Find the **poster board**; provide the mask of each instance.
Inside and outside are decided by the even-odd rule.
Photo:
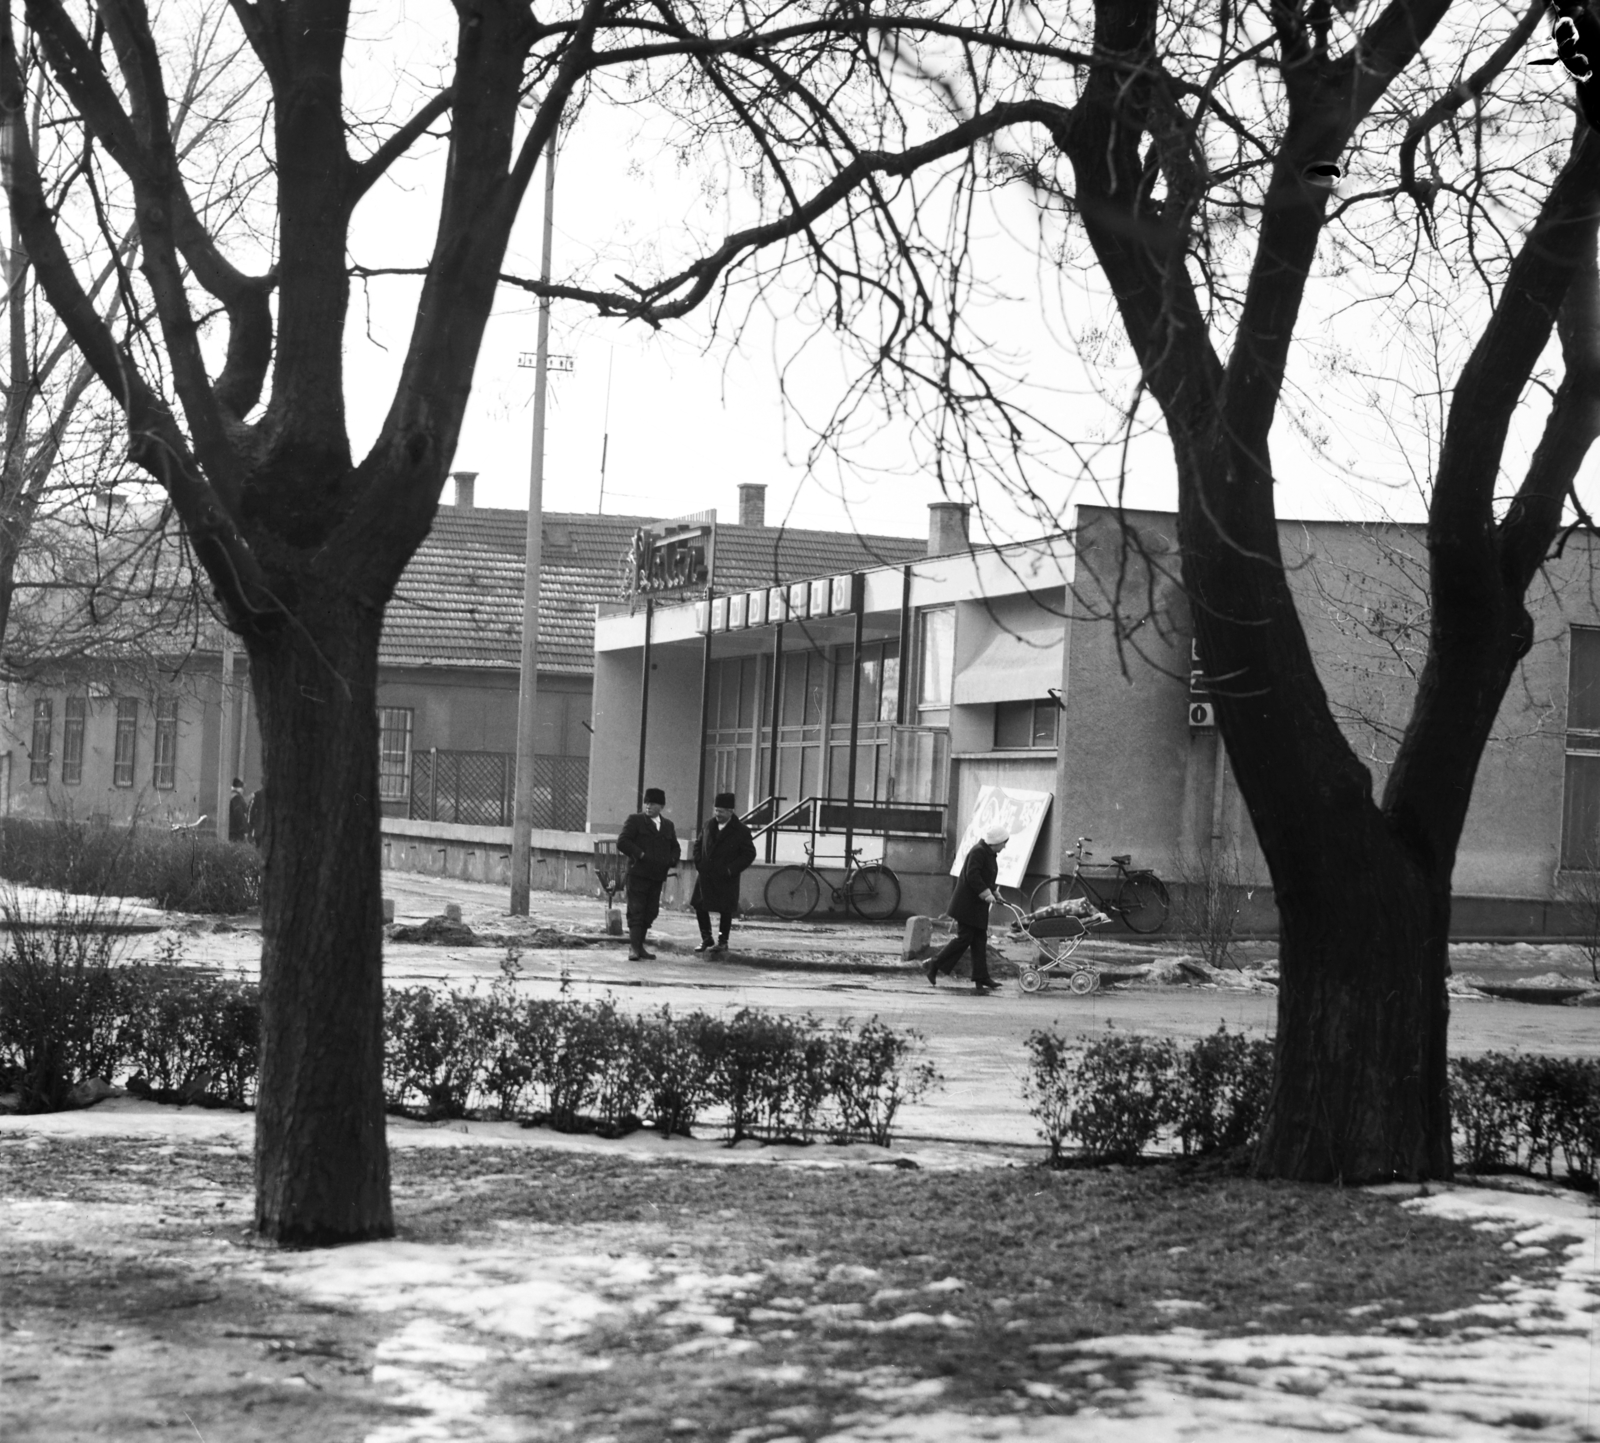
[[[1011,839],[999,856],[997,885],[1020,889],[1027,865],[1053,798],[1053,793],[987,784],[980,788],[974,811],[960,839],[950,874],[958,876],[968,852],[991,826],[1005,826]]]

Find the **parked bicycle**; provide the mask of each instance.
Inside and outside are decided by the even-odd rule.
[[[899,879],[892,869],[881,863],[857,864],[861,849],[850,849],[842,879],[837,887],[826,882],[815,865],[813,843],[805,844],[806,863],[779,868],[768,880],[765,890],[766,905],[775,916],[790,920],[800,920],[810,916],[821,901],[823,887],[828,886],[833,906],[847,905],[863,918],[879,921],[893,916],[899,906],[901,895]]]
[[[1134,932],[1149,933],[1158,930],[1167,919],[1170,904],[1167,889],[1154,872],[1148,869],[1131,869],[1131,854],[1114,855],[1110,861],[1116,872],[1105,876],[1086,875],[1082,870],[1093,854],[1086,848],[1092,838],[1080,836],[1072,853],[1073,868],[1070,873],[1058,874],[1038,884],[1030,896],[1029,911],[1036,912],[1076,898],[1083,898],[1102,911],[1119,918]]]

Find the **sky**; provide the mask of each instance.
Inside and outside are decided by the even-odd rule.
[[[903,535],[926,534],[926,504],[946,498],[895,417],[857,433],[846,464],[827,454],[809,465],[813,426],[845,393],[849,374],[837,343],[804,314],[803,300],[780,297],[757,312],[731,306],[715,336],[704,313],[655,333],[638,324],[599,320],[571,302],[553,306],[551,352],[570,359],[573,370],[551,375],[545,446],[545,509],[673,516],[715,507],[723,520],[736,519],[739,484],[765,484],[768,522]],[[1177,497],[1170,451],[1147,399],[1124,458],[1120,408],[1132,393],[1133,374],[1112,306],[1093,272],[1042,265],[1032,206],[1013,192],[979,215],[978,270],[988,292],[966,318],[991,344],[995,373],[1076,447],[1041,442],[1031,474],[1038,497],[1027,505],[993,481],[978,489],[974,534],[992,540],[1027,538],[1069,523],[1074,503],[1110,501],[1125,469],[1127,505],[1172,509]],[[1416,358],[1374,313],[1348,313],[1349,283],[1318,278],[1310,289],[1274,449],[1281,516],[1315,518],[1422,517],[1422,486],[1437,440],[1378,381],[1403,374]],[[605,286],[619,274],[648,278],[687,254],[688,243],[748,222],[750,212],[717,185],[715,156],[676,160],[648,111],[591,106],[563,140],[554,199],[553,278]],[[504,287],[483,342],[454,469],[475,471],[478,506],[527,506],[534,373],[518,361],[536,347],[536,305],[527,293]],[[414,314],[416,283],[387,277],[357,289],[349,327],[351,426],[358,453],[381,423]],[[364,265],[422,264],[432,243],[438,152],[399,166],[358,211],[351,255]],[[409,75],[423,78],[444,51],[438,38],[420,30],[381,35],[387,66],[364,70],[358,45],[351,73],[397,75],[393,44],[407,42]],[[529,186],[506,269],[536,276],[543,173]],[[1537,406],[1524,415],[1508,460],[1537,440]],[[1319,360],[1319,349],[1337,335],[1347,370],[1334,377]],[[404,115],[409,98],[369,94]],[[736,341],[729,317],[745,321]]]

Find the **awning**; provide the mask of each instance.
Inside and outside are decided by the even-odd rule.
[[[1042,698],[1062,685],[1065,620],[1034,608],[1019,618],[986,618],[993,630],[977,656],[954,677],[952,701],[964,705]]]

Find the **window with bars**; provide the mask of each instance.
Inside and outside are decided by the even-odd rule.
[[[161,698],[156,702],[152,781],[153,787],[160,790],[173,790],[176,783],[176,758],[178,734],[178,702],[176,698]]]
[[[1576,870],[1600,870],[1600,628],[1574,627],[1570,633],[1569,672],[1561,867]]]
[[[1058,707],[1052,698],[1002,702],[995,705],[994,745],[996,749],[1054,749],[1057,743]]]
[[[138,702],[137,698],[119,697],[115,699],[115,728],[112,785],[119,788],[133,787],[135,778],[138,714]]]
[[[80,696],[67,696],[65,702],[61,780],[66,785],[81,784],[87,704],[87,698]]]
[[[410,794],[413,712],[411,708],[388,707],[378,709],[379,729],[379,794],[382,801],[406,801]]]
[[[32,784],[46,784],[49,780],[52,740],[53,709],[51,700],[39,697],[34,704],[29,779]]]

